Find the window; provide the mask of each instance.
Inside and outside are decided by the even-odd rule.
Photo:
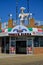
[[[39,39],[40,43],[40,47],[43,47],[43,37],[40,37],[40,41]]]
[[[43,40],[41,41],[40,42],[40,47],[43,47]]]
[[[39,47],[39,37],[35,37],[34,40],[34,47]]]
[[[6,37],[6,50],[9,50],[9,37]]]
[[[32,47],[32,40],[28,40],[28,47]]]
[[[35,43],[34,41],[34,47],[39,47],[39,44],[37,40]]]
[[[11,40],[15,40],[15,38],[13,37],[11,37]]]
[[[15,41],[11,40],[11,46],[14,47],[15,47]]]

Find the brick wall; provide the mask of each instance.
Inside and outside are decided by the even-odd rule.
[[[33,53],[36,54],[42,54],[43,52],[43,47],[34,47]]]

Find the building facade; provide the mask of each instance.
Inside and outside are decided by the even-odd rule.
[[[32,14],[30,13],[24,13],[24,9],[22,6],[21,11],[21,13],[19,15],[20,21],[19,19],[20,23],[19,25],[13,25],[12,15],[10,15],[10,19],[8,21],[8,25],[6,29],[2,29],[1,26],[1,22],[0,25],[0,53],[4,53],[13,54],[39,54],[43,53],[43,26],[39,25],[35,25],[35,21],[33,17],[32,19]],[[29,23],[26,27],[24,24],[24,20],[28,20]],[[30,16],[30,18],[27,17]]]

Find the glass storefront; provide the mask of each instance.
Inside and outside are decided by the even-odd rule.
[[[43,37],[39,36],[35,36],[33,39],[33,37],[29,38],[30,37],[26,38],[24,37],[22,38],[18,37],[20,38],[15,37],[17,38],[13,37],[3,37],[2,40],[2,45],[1,43],[2,50],[1,48],[2,53],[7,53],[18,54],[22,53],[21,54],[25,53],[23,54],[32,54],[33,52],[33,47],[43,47]]]
[[[2,40],[3,38],[2,43],[2,52],[4,53],[17,54],[32,54],[32,43],[33,45],[32,40],[33,42],[32,38],[30,39],[24,38],[20,38],[10,37],[3,37]]]
[[[21,38],[17,38],[11,37],[10,40],[10,53],[21,54],[30,54],[31,53],[32,55],[32,39]],[[12,50],[13,50],[13,51],[12,52]],[[15,51],[15,52],[14,53],[14,51]]]
[[[2,46],[1,44],[2,48],[2,53],[9,53],[9,37],[3,37],[2,40]]]

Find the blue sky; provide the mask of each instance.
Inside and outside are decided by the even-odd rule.
[[[9,17],[8,15],[11,13],[13,14],[13,19],[16,19],[16,0],[0,0],[0,18],[2,18],[2,22],[4,22],[8,21]],[[36,21],[37,20],[41,21],[41,25],[43,22],[43,0],[29,0],[29,11],[33,13],[33,17]],[[26,0],[18,0],[18,12],[20,12],[20,7],[22,7],[23,6],[27,8],[27,5]],[[27,11],[28,10],[24,11],[27,12]]]

